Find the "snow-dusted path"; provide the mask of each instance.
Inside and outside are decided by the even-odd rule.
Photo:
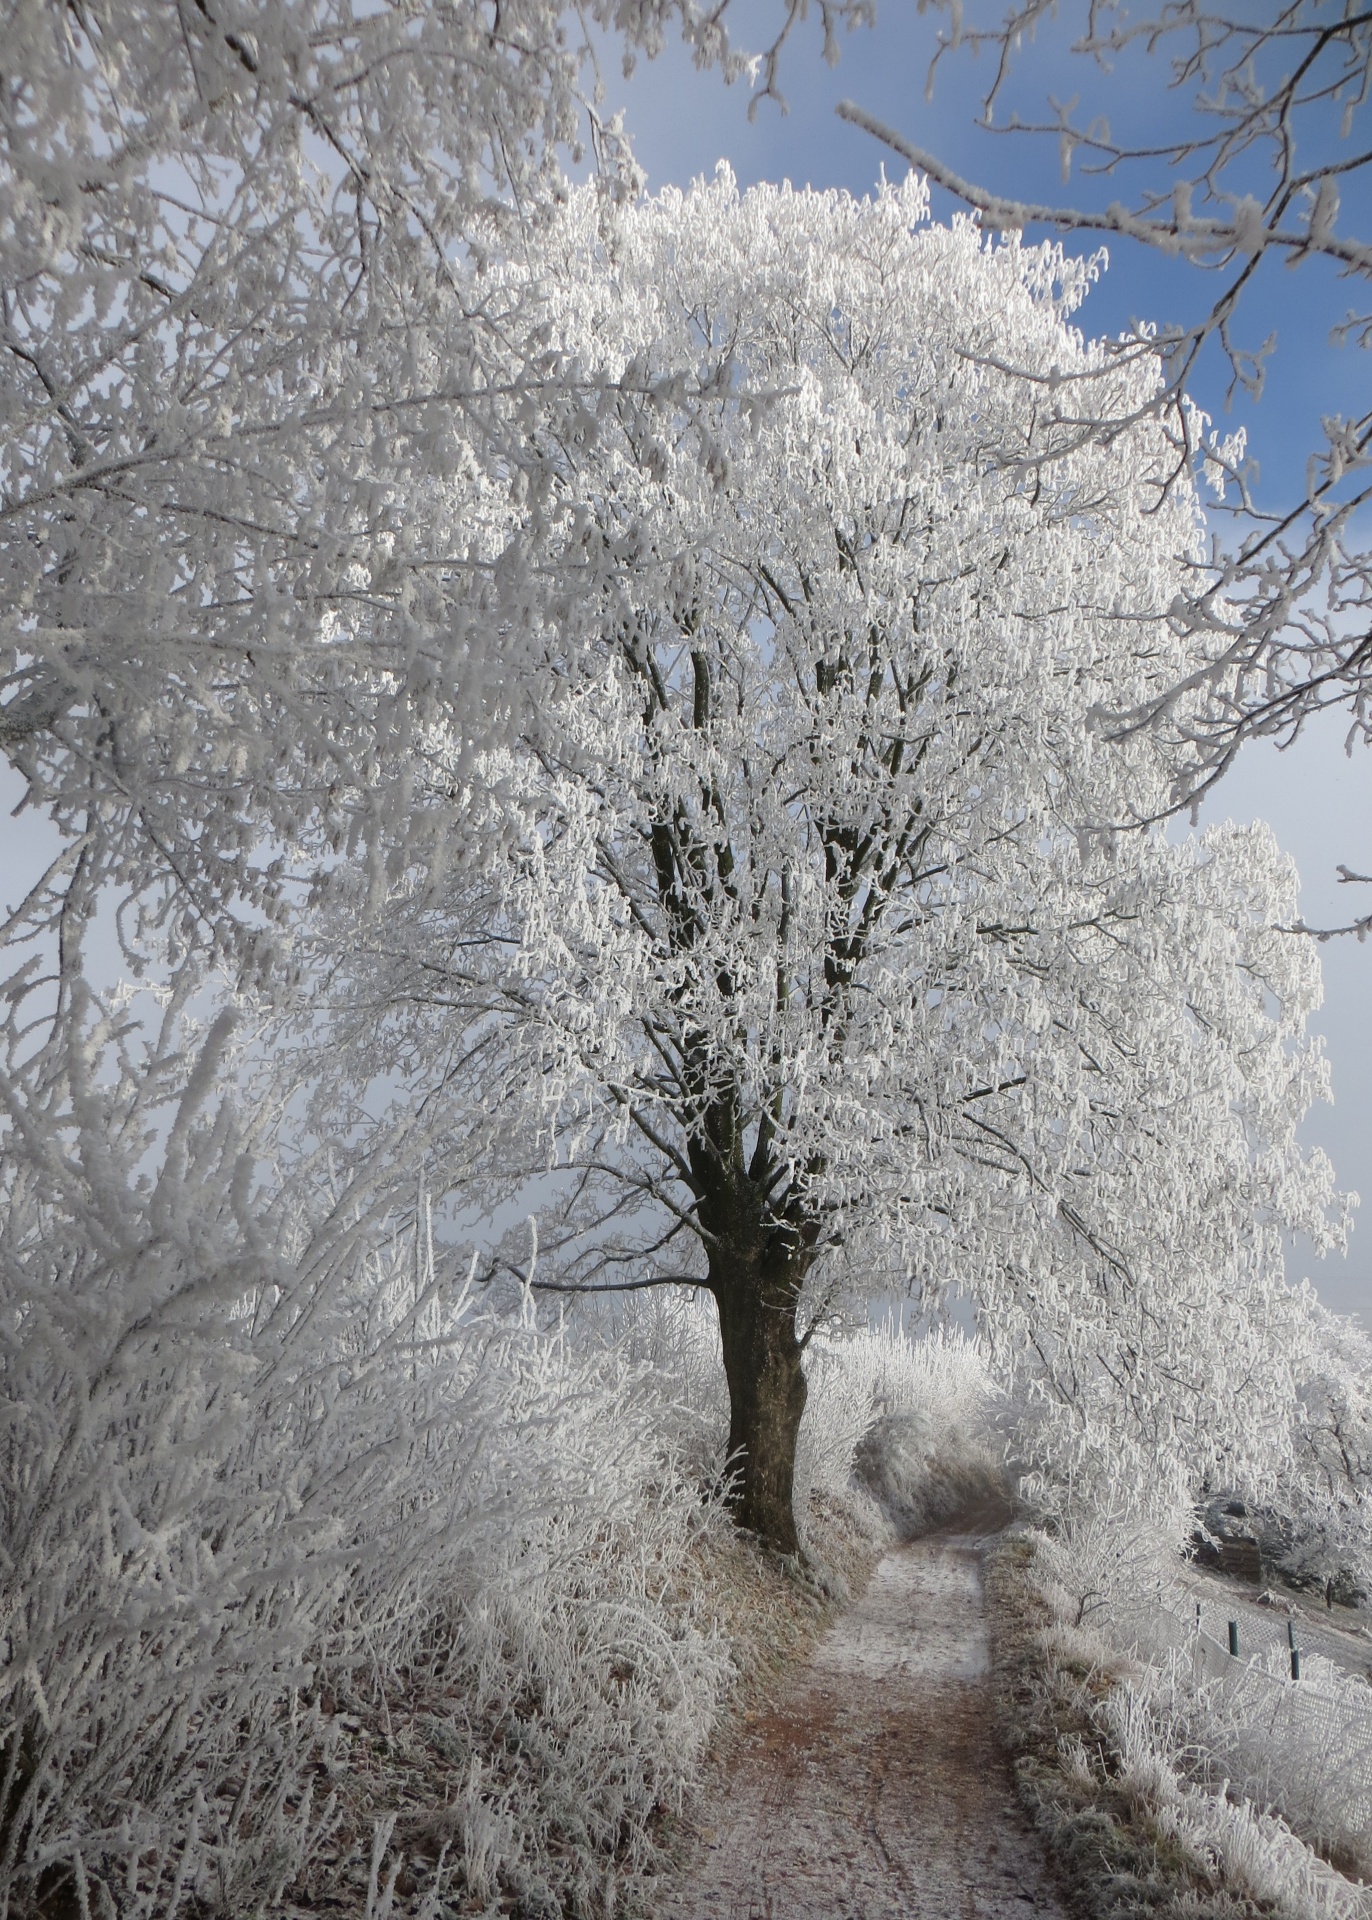
[[[661,1913],[675,1920],[1024,1920],[1035,1913],[1061,1920],[1062,1910],[1047,1880],[1040,1849],[1015,1804],[1012,1778],[995,1739],[979,1561],[985,1535],[943,1532],[894,1551],[881,1562],[864,1597],[834,1624],[777,1709],[750,1722],[734,1766],[703,1811],[700,1846]]]

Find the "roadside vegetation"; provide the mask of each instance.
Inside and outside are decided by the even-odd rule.
[[[548,1317],[525,1289],[500,1305],[434,1273],[424,1241],[398,1234],[364,1260],[355,1281],[295,1302],[233,1299],[219,1318],[188,1288],[116,1330],[101,1352],[61,1340],[62,1295],[27,1381],[34,1418],[8,1437],[10,1533],[35,1570],[9,1623],[6,1710],[22,1730],[6,1780],[5,1877],[11,1912],[49,1916],[344,1911],[384,1916],[637,1911],[674,1860],[681,1813],[744,1711],[767,1700],[885,1549],[1008,1487],[1006,1458],[1032,1429],[975,1343],[955,1334],[912,1339],[891,1325],[816,1338],[797,1465],[802,1556],[787,1559],[738,1531],[726,1505],[728,1411],[711,1308],[688,1291]],[[1366,1867],[1366,1785],[1327,1755],[1320,1806],[1283,1804],[1309,1777],[1308,1754],[1248,1780],[1232,1759],[1245,1731],[1220,1686],[1196,1686],[1127,1631],[1186,1543],[1158,1514],[1106,1512],[1085,1484],[1050,1486],[1041,1469],[1027,1485],[1040,1525],[1012,1532],[991,1570],[999,1680],[1023,1793],[1088,1912],[1351,1914],[1360,1898],[1302,1837],[1353,1873]],[[233,1409],[187,1358],[198,1341],[237,1348],[241,1376]],[[1349,1488],[1343,1546],[1351,1578],[1363,1579],[1360,1488]],[[270,1366],[249,1363],[274,1314],[282,1316]]]

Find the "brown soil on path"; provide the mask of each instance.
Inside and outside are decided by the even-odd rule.
[[[980,1562],[988,1538],[1006,1516],[986,1512],[964,1518],[961,1532],[946,1530],[890,1552],[880,1563],[864,1596],[835,1622],[775,1708],[749,1720],[732,1766],[699,1811],[699,1845],[659,1912],[663,1920],[991,1920],[1064,1919],[1035,1838],[1017,1807],[1011,1770],[994,1731]]]

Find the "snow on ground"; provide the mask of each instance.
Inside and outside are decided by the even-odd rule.
[[[660,1911],[660,1920],[888,1920],[1008,1920],[1036,1912],[1058,1920],[1064,1914],[1047,1879],[1041,1849],[1016,1805],[1012,1776],[994,1729],[980,1563],[991,1529],[1006,1518],[987,1509],[962,1532],[943,1531],[892,1551],[880,1564],[864,1596],[836,1621],[776,1707],[751,1719],[732,1766],[699,1808],[697,1847]]]

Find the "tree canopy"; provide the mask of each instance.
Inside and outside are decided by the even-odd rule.
[[[338,974],[351,1075],[397,1075],[415,1105],[450,1102],[458,1164],[508,1194],[539,1168],[560,1175],[561,1207],[543,1207],[540,1279],[570,1289],[689,1279],[718,1300],[748,1523],[793,1547],[789,1484],[807,1334],[845,1293],[893,1283],[976,1298],[991,1340],[1085,1433],[1106,1390],[1136,1438],[1184,1425],[1198,1442],[1218,1379],[1259,1399],[1286,1228],[1328,1238],[1329,1168],[1294,1145],[1295,1122],[1325,1086],[1318,1050],[1300,1037],[1319,985],[1313,956],[1279,927],[1294,914],[1294,876],[1265,833],[1224,830],[1182,847],[1110,825],[1162,805],[1172,768],[1152,734],[1108,746],[1092,716],[1185,676],[1193,645],[1172,604],[1201,532],[1195,493],[1173,481],[1168,433],[1147,413],[1110,445],[1078,436],[1015,370],[1026,363],[1112,405],[1144,401],[1158,370],[1119,360],[1069,324],[1091,276],[1055,249],[987,243],[970,220],[934,228],[916,183],[869,201],[735,186],[725,171],[710,187],[612,211],[585,191],[549,226],[539,271],[557,280],[557,344],[617,401],[576,461],[583,577],[541,713],[468,784],[442,728],[429,737],[426,805],[451,806],[490,859],[441,888],[420,869],[353,938],[366,883],[341,875],[324,947],[351,953]],[[676,371],[689,363],[699,405],[680,407]]]
[[[8,79],[0,104],[0,747],[74,850],[27,912],[37,922],[110,887],[145,905],[181,945],[256,951],[292,880],[335,851],[407,834],[410,743],[438,717],[460,706],[472,739],[499,732],[546,622],[538,575],[499,566],[505,548],[446,518],[434,477],[480,470],[498,490],[521,484],[530,421],[542,413],[593,416],[598,400],[548,348],[542,299],[516,307],[481,272],[492,248],[519,249],[583,158],[611,199],[638,180],[623,135],[595,109],[595,32],[629,59],[679,29],[699,61],[738,74],[721,10],[679,0],[427,4],[427,0],[218,0],[84,9],[15,0],[3,10]]]

